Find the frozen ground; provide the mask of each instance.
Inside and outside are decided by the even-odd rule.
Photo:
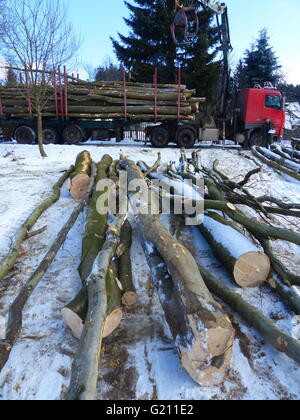
[[[272,349],[252,328],[248,328],[241,319],[230,312],[237,332],[230,374],[222,386],[210,388],[201,387],[192,381],[181,367],[155,290],[151,282],[149,269],[135,230],[132,252],[133,274],[139,297],[139,304],[125,312],[120,328],[105,341],[99,372],[98,399],[175,399],[190,400],[225,399],[236,400],[287,399],[298,400],[300,396],[300,367],[285,356]],[[82,214],[54,262],[51,269],[34,292],[25,308],[23,330],[6,366],[0,374],[0,400],[57,400],[64,399],[70,378],[72,360],[78,343],[64,327],[59,310],[78,292],[80,281],[77,272],[81,250],[81,237],[84,227],[84,214]],[[94,160],[99,160],[105,152],[117,158],[121,149],[133,160],[143,160],[150,164],[155,163],[157,151],[140,144],[126,142],[121,144],[100,143],[96,145],[72,146],[47,146],[48,159],[41,160],[36,146],[0,145],[0,256],[4,256],[11,239],[21,224],[36,205],[51,192],[51,187],[60,176],[60,172],[68,168],[75,160],[78,153],[88,147]],[[75,205],[64,189],[61,199],[42,216],[34,229],[47,226],[46,232],[25,242],[14,270],[0,288],[0,314],[5,315],[6,310],[16,294],[38,264]],[[289,334],[295,326],[295,317],[268,287],[244,291],[236,289],[245,299],[258,308],[284,331]],[[270,194],[286,201],[300,202],[300,184],[288,178],[283,178],[269,167],[264,167],[263,172],[255,176],[251,183],[251,192],[258,195]],[[197,231],[181,226],[181,241],[212,271],[231,287],[235,287],[230,278],[214,257],[210,248]],[[250,161],[240,156],[238,150],[209,150],[202,150],[202,161],[205,166],[211,166],[215,158],[219,160],[222,171],[235,180],[242,174],[246,174],[253,166]],[[276,245],[277,251],[291,269],[299,276],[300,248],[278,241]],[[272,222],[279,226],[287,226],[300,232],[297,220],[274,217]],[[175,148],[161,150],[164,161],[178,160],[179,150]],[[0,339],[3,332],[3,319],[0,315]]]

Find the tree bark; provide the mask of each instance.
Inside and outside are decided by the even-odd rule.
[[[72,197],[73,197],[75,201],[79,201],[83,198],[86,193],[89,183],[89,179],[90,177],[92,160],[89,151],[82,151],[77,157],[74,170],[70,176],[71,183],[70,188],[70,193]]]
[[[217,257],[229,271],[238,285],[243,288],[252,287],[257,287],[263,284],[267,279],[269,275],[271,267],[269,258],[262,252],[258,250],[254,243],[249,240],[243,235],[227,223],[226,220],[217,214],[218,218],[214,217],[209,217],[206,213],[203,223],[197,227],[212,247]]]
[[[142,198],[138,198],[135,193],[129,193],[133,204],[137,199],[141,209],[148,208],[148,214],[137,214],[137,220],[138,226],[146,240],[150,242],[163,258],[171,275],[178,293],[181,297],[185,312],[196,339],[189,343],[189,351],[181,356],[182,364],[198,383],[217,380],[217,378],[205,378],[205,371],[209,366],[213,366],[216,359],[228,356],[234,337],[234,331],[229,319],[220,306],[213,298],[204,284],[195,261],[187,249],[180,244],[161,223],[158,216],[152,215],[150,210],[151,204],[144,202]],[[138,167],[132,161],[123,161],[119,165],[127,171],[129,185],[132,180],[138,179],[147,186],[142,173]],[[222,380],[219,376],[218,380]]]
[[[41,111],[37,111],[37,133],[39,150],[42,157],[44,158],[48,157],[44,149],[43,140],[43,126],[42,117],[42,113]]]
[[[203,267],[199,265],[200,272],[201,272],[205,282],[210,291],[220,298],[245,320],[248,324],[256,329],[274,348],[283,353],[297,362],[300,363],[300,343],[289,336],[281,332],[273,323],[254,307],[249,304],[239,295],[233,291],[222,282],[216,278]]]
[[[54,203],[59,200],[60,196],[60,190],[65,181],[68,179],[74,168],[72,165],[69,170],[64,173],[63,175],[53,187],[52,189],[53,191],[52,195],[43,201],[31,214],[24,223],[18,232],[12,244],[8,253],[5,258],[1,261],[0,266],[0,282],[8,273],[14,265],[17,259],[20,249],[22,243],[26,238],[29,232],[33,227],[41,215]]]
[[[106,240],[102,250],[90,276],[87,282],[89,306],[88,307],[88,313],[81,337],[78,350],[73,363],[71,381],[68,396],[68,400],[93,400],[95,399],[99,362],[101,352],[103,335],[105,325],[107,310],[106,279],[109,272],[109,267],[118,247],[120,232],[126,217],[125,215],[115,217],[113,222],[109,224]]]
[[[118,263],[119,271],[119,279],[122,285],[123,291],[122,299],[122,303],[127,306],[131,306],[137,304],[137,296],[136,289],[133,283],[132,274],[131,254],[132,236],[132,230],[131,225],[128,220],[124,224],[121,231],[120,244],[120,248],[119,265]]]

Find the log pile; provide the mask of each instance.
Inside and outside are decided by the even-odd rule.
[[[87,119],[127,119],[151,121],[156,120],[194,120],[201,103],[205,102],[205,98],[196,98],[194,90],[188,90],[185,85],[157,85],[129,82],[124,83],[120,82],[96,82],[72,81],[62,88],[48,86],[48,101],[43,109],[43,115],[49,117],[64,116]],[[30,93],[30,88],[20,85],[12,87],[0,87],[0,95],[3,114],[14,118],[28,117],[28,109]]]

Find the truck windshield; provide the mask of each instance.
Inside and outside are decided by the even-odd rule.
[[[276,95],[267,95],[266,98],[266,106],[267,108],[278,109],[283,109],[283,102],[280,96]]]

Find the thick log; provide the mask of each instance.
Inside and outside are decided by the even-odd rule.
[[[204,386],[209,386],[218,385],[223,382],[226,375],[230,367],[231,355],[231,347],[224,354],[214,358],[212,362],[203,367],[200,380],[197,363],[191,362],[192,354],[192,350],[190,346],[194,347],[195,356],[198,352],[193,343],[197,343],[197,336],[194,329],[189,315],[186,311],[185,305],[183,304],[182,297],[175,285],[169,273],[168,268],[161,256],[151,243],[146,241],[141,233],[141,240],[151,272],[152,280],[157,290],[158,294],[166,319],[171,331],[182,365],[193,379]]]
[[[95,187],[86,218],[86,223],[84,235],[82,243],[82,256],[80,265],[78,270],[83,284],[85,284],[86,280],[89,276],[93,267],[96,258],[102,248],[105,241],[105,235],[107,227],[107,215],[100,214],[97,210],[97,203],[104,192],[103,191],[99,191]],[[101,160],[97,165],[97,175],[95,185],[97,186],[100,181],[108,178],[108,171],[113,159],[108,155],[104,155]]]
[[[131,306],[137,304],[137,296],[136,289],[133,283],[132,274],[131,252],[132,238],[132,230],[131,225],[128,220],[124,224],[121,231],[120,243],[119,252],[120,252],[118,268],[119,268],[119,280],[121,284],[123,289],[122,298],[122,303],[127,306]]]
[[[208,288],[213,293],[221,299],[246,321],[249,325],[255,328],[274,348],[283,353],[300,364],[300,343],[294,339],[280,331],[273,323],[254,307],[246,302],[243,298],[228,287],[221,281],[216,278],[203,267],[199,265],[200,271]]]
[[[9,308],[9,312],[8,321],[5,339],[0,341],[0,371],[8,360],[10,352],[16,341],[19,333],[22,327],[22,310],[38,284],[50,267],[54,259],[62,245],[65,241],[69,232],[74,225],[79,215],[83,210],[90,196],[94,184],[96,173],[95,167],[93,168],[88,189],[82,201],[76,206],[67,222],[58,234],[50,248],[41,262],[26,284],[21,290],[17,297]]]
[[[83,198],[86,193],[89,183],[91,168],[92,160],[89,151],[82,151],[77,157],[74,170],[70,175],[70,179],[71,183],[70,188],[70,193],[72,197],[73,197],[75,201],[79,201]]]
[[[300,163],[297,159],[295,159],[287,153],[283,151],[283,150],[280,146],[276,144],[272,144],[271,147],[272,152],[283,158],[288,161],[290,161],[299,165]]]
[[[52,189],[53,193],[38,206],[31,214],[23,224],[15,237],[8,253],[5,258],[1,260],[0,267],[0,282],[8,273],[14,265],[16,261],[19,254],[20,248],[22,243],[26,238],[28,234],[35,224],[41,215],[52,205],[60,198],[60,190],[65,181],[67,180],[74,169],[74,166],[71,166],[69,170],[64,173],[63,175],[53,187]]]
[[[278,163],[266,157],[262,154],[255,148],[252,148],[252,153],[260,160],[264,163],[274,168],[280,172],[282,172],[300,181],[300,174],[296,173],[296,172],[285,167]]]
[[[212,247],[217,257],[229,271],[238,285],[243,288],[250,287],[256,287],[262,285],[267,279],[269,275],[271,267],[269,258],[263,252],[259,251],[256,245],[226,222],[226,220],[217,214],[214,214],[219,218],[213,217],[211,212],[209,217],[206,213],[203,223],[197,227]]]
[[[109,224],[105,243],[97,261],[87,282],[89,306],[88,307],[88,313],[79,344],[79,347],[73,363],[71,381],[68,394],[68,400],[91,400],[95,399],[99,362],[101,352],[103,335],[107,311],[106,280],[111,262],[116,252],[118,246],[120,233],[121,229],[126,217],[126,215],[115,217],[113,221]]]
[[[114,332],[120,324],[123,315],[121,297],[122,291],[119,285],[117,277],[116,269],[113,263],[112,263],[109,268],[106,278],[105,287],[105,292],[107,296],[107,304],[103,334],[103,338],[106,338]],[[88,291],[87,286],[83,286],[82,288],[72,301],[65,306],[61,311],[62,317],[66,326],[70,329],[74,337],[80,340],[83,331],[84,325],[87,319],[89,301],[88,300]]]
[[[220,306],[213,298],[204,284],[195,261],[189,251],[180,244],[161,223],[158,216],[151,215],[151,204],[144,202],[142,197],[137,198],[136,193],[129,193],[134,209],[136,204],[135,200],[139,201],[139,208],[144,210],[148,208],[148,214],[137,214],[137,220],[138,226],[146,240],[152,244],[163,258],[180,296],[190,325],[196,338],[189,345],[189,351],[182,356],[182,364],[198,383],[206,382],[205,373],[207,367],[213,365],[215,358],[220,360],[223,356],[227,358],[234,338],[234,331],[229,319]],[[137,179],[143,184],[146,192],[147,185],[139,168],[132,161],[123,161],[119,165],[128,172],[128,183]],[[212,382],[217,381],[221,383],[223,379],[219,377],[211,378]]]
[[[282,148],[284,152],[288,154],[293,158],[298,158],[296,159],[300,160],[300,152],[293,148],[287,147],[283,148]]]

